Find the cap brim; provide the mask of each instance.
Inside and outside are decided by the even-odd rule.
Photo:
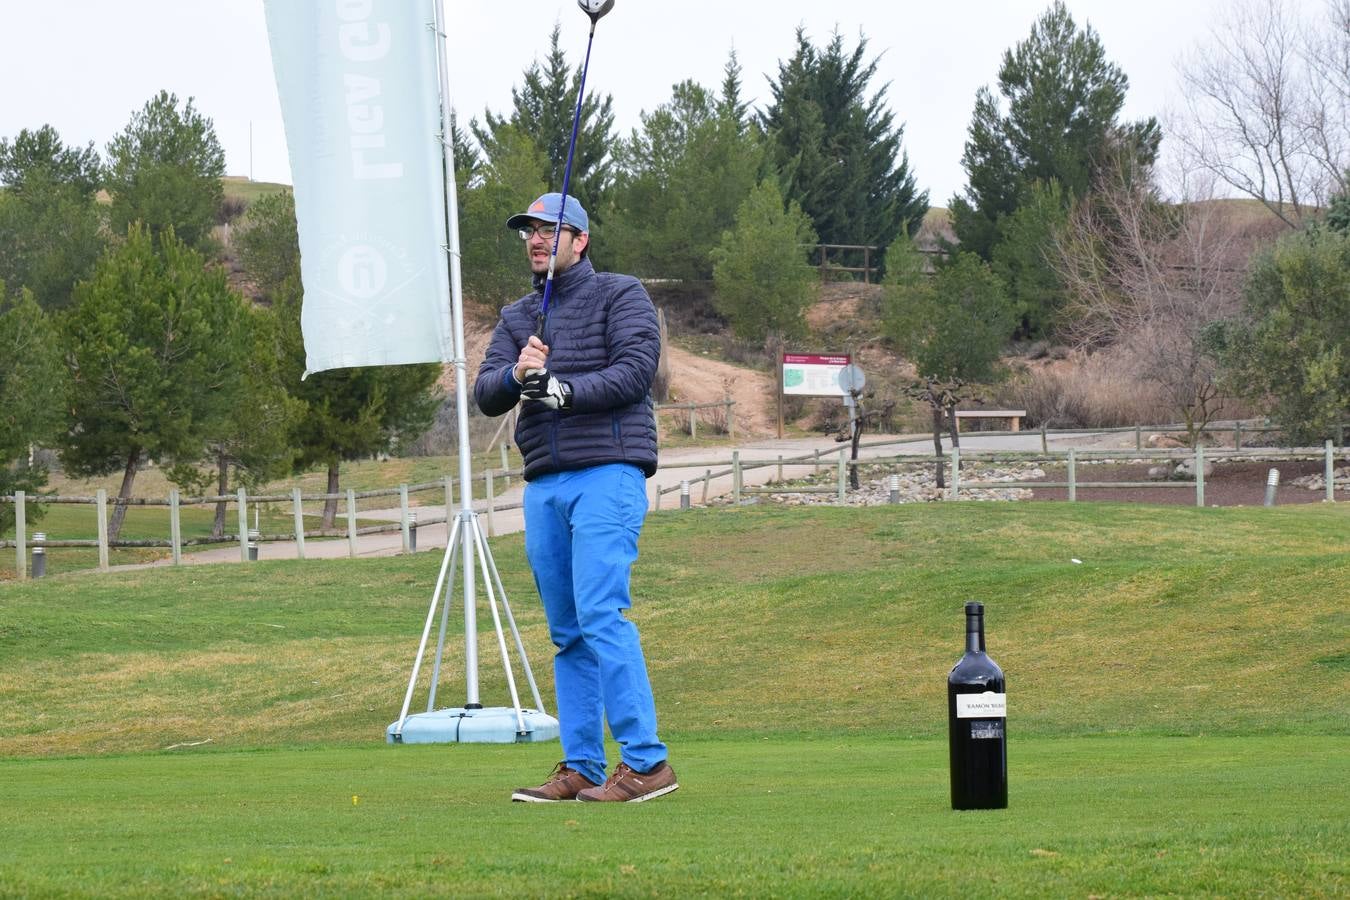
[[[515,214],[507,220],[506,227],[509,229],[519,229],[534,221],[549,222],[551,221],[556,222],[556,220],[551,220],[527,213]]]

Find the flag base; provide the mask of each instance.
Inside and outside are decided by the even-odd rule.
[[[390,724],[386,733],[386,743],[521,743],[549,741],[559,738],[559,725],[555,718],[537,710],[522,708],[520,718],[513,707],[499,707],[470,709],[457,707],[409,715],[402,723],[401,733],[397,721]],[[524,723],[524,731],[519,727],[522,719]]]

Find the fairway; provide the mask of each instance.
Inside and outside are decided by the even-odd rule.
[[[440,554],[365,560],[292,561],[63,576],[0,587],[0,792],[4,810],[0,895],[891,896],[1343,896],[1347,893],[1350,647],[1350,510],[1332,506],[1225,510],[1112,505],[962,503],[849,510],[765,508],[652,515],[633,577],[635,604],[680,791],[655,803],[627,806],[509,804],[510,789],[539,782],[558,759],[559,745],[395,747],[382,743],[401,698]],[[944,675],[960,653],[965,599],[986,602],[990,651],[1009,675],[1010,809],[958,814],[948,809]],[[542,620],[517,534],[492,544],[550,707],[552,686]],[[452,639],[441,702],[462,699],[462,638]],[[484,702],[504,703],[495,649],[482,640]]]

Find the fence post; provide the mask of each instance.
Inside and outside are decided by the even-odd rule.
[[[784,479],[783,474],[783,458],[782,454],[778,454],[777,477],[776,481],[782,483]]]
[[[303,517],[303,510],[300,487],[292,488],[293,513],[297,554],[298,559],[305,559],[305,531]]]
[[[409,518],[409,509],[408,488],[407,483],[399,484],[401,534],[402,548],[402,553],[407,554],[411,552],[411,542]]]
[[[1135,425],[1135,434],[1136,452],[1142,452],[1142,434],[1140,425]]]
[[[1068,483],[1068,498],[1069,502],[1076,502],[1076,455],[1075,448],[1070,447],[1068,451],[1068,469],[1067,473]]]
[[[692,403],[688,404],[689,420],[689,427],[691,440],[696,439],[696,418],[697,412],[696,405]]]
[[[730,396],[726,396],[726,417],[729,439],[735,440],[734,402]]]
[[[16,546],[16,573],[19,582],[27,579],[26,520],[26,492],[16,490],[14,494],[15,500],[16,530],[15,542]]]
[[[347,514],[347,526],[349,549],[349,555],[352,559],[358,556],[357,540],[357,530],[356,501],[354,489],[348,488],[346,492]]]
[[[711,478],[711,469],[706,469],[703,481],[702,494],[702,505],[707,506],[709,486]]]
[[[485,472],[484,478],[486,490],[487,507],[486,508],[486,515],[489,537],[495,536],[495,531],[493,518],[495,494],[495,490],[493,470],[489,467]]]
[[[813,450],[813,475],[818,475],[820,471],[820,449]]]
[[[733,499],[733,505],[739,506],[741,498],[742,479],[739,450],[734,450],[732,454]]]
[[[959,500],[960,480],[960,452],[959,447],[953,447],[951,451],[951,467],[952,471],[951,486],[951,500]]]
[[[1040,428],[1042,452],[1044,454],[1048,454],[1048,445],[1047,428],[1044,422],[1042,423]]]
[[[247,563],[249,559],[248,548],[248,532],[246,490],[240,487],[237,492],[237,499],[239,530],[239,539],[241,555],[241,561]]]
[[[504,440],[500,446],[501,466],[504,472],[509,472],[510,468],[508,453],[508,443]],[[509,475],[504,475],[505,480],[504,489],[510,490],[510,479]]]
[[[446,476],[444,480],[445,507],[446,515],[446,527],[448,536],[450,525],[450,520],[454,504],[453,493],[453,486],[454,480],[452,476]]]
[[[1241,420],[1235,420],[1235,434],[1234,436],[1235,450],[1241,450],[1242,428]]]
[[[1197,507],[1203,508],[1205,504],[1205,500],[1204,493],[1205,489],[1204,476],[1204,457],[1203,446],[1197,442],[1195,450],[1196,501]]]
[[[107,495],[105,489],[99,488],[96,493],[96,505],[98,525],[98,567],[100,571],[106,571],[110,568],[109,563],[109,549],[107,511]]]
[[[837,464],[837,501],[841,504],[845,503],[846,479],[846,449],[840,448]]]
[[[1325,445],[1325,466],[1326,498],[1327,502],[1335,502],[1334,487],[1334,472],[1333,441],[1327,438]]]
[[[173,564],[177,566],[182,564],[182,551],[180,496],[178,489],[171,489],[169,498],[170,508],[171,551]]]

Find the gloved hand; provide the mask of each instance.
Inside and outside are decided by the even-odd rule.
[[[572,392],[570,385],[554,377],[545,368],[529,371],[522,383],[521,400],[541,403],[550,409],[566,409],[571,406]]]

